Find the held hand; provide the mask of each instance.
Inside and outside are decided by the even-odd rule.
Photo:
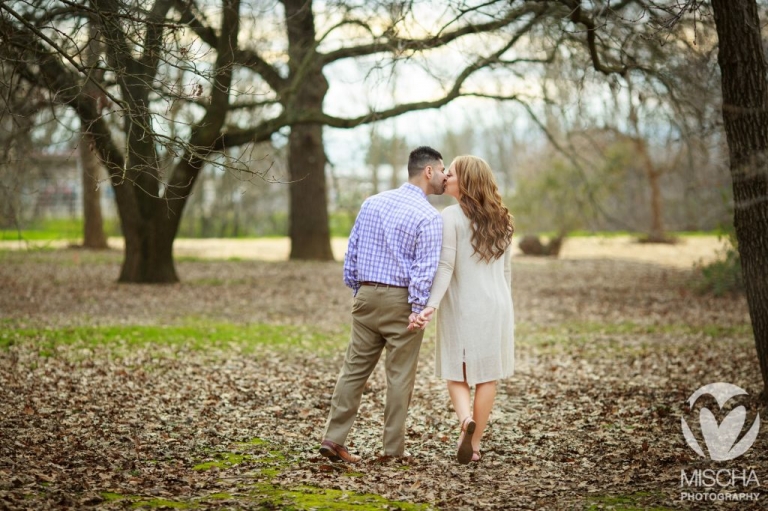
[[[420,314],[419,315],[423,320],[425,322],[425,326],[431,320],[435,311],[435,308],[431,307],[427,306],[429,307],[424,308]]]
[[[431,307],[427,307],[420,314],[412,313],[409,318],[409,324],[408,329],[412,330],[416,328],[425,329],[432,318],[434,313],[435,309]]]
[[[427,327],[433,316],[435,309],[432,307],[427,307],[417,316],[417,323],[419,327],[423,330]]]
[[[409,324],[407,328],[409,330],[413,330],[417,328],[420,328],[420,321],[418,313],[412,312],[409,317]]]

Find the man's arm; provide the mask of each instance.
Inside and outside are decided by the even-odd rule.
[[[349,237],[347,251],[345,255],[343,270],[343,276],[345,285],[353,290],[355,296],[360,287],[357,268],[359,229],[359,222],[356,220]],[[362,212],[362,208],[358,218],[358,220]]]
[[[436,215],[431,219],[424,221],[420,227],[417,241],[415,258],[410,270],[409,299],[414,313],[420,313],[426,306],[432,284],[439,261],[442,241],[443,225],[442,216]]]
[[[442,245],[439,262],[429,293],[427,305],[417,317],[416,319],[410,321],[409,329],[419,328],[424,329],[431,320],[443,297],[448,288],[453,275],[456,257],[457,233],[454,215],[448,215],[447,210],[442,213],[443,220],[442,241]]]

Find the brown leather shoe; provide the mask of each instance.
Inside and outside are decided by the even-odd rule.
[[[320,454],[328,458],[332,461],[344,461],[350,463],[356,463],[362,460],[360,456],[350,454],[348,450],[345,446],[337,444],[329,440],[323,440],[320,447]]]

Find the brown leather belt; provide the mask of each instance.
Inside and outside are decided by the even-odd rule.
[[[389,288],[408,289],[408,287],[406,286],[400,286],[381,283],[368,281],[363,281],[359,283],[362,286],[367,286],[380,287]]]

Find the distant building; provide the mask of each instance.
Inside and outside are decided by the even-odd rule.
[[[12,198],[11,203],[4,206],[0,223],[4,228],[25,227],[40,220],[65,218],[74,219],[81,218],[83,213],[82,200],[83,187],[77,150],[52,153],[36,151],[29,154],[22,160],[8,161],[8,172],[4,172],[6,179],[12,179],[13,183],[4,183],[5,187],[11,191]],[[102,214],[105,218],[115,216],[112,187],[105,180],[100,187]]]

